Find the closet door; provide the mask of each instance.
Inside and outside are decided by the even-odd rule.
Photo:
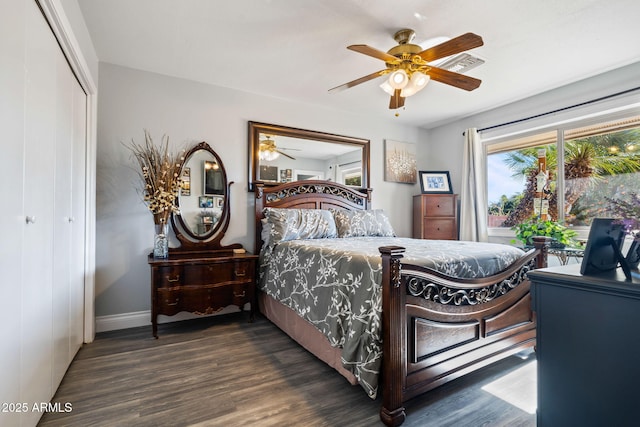
[[[69,364],[82,345],[84,336],[85,260],[85,225],[86,187],[87,105],[87,96],[74,76],[73,81],[73,125],[71,153],[72,164],[71,185],[70,189],[71,199],[71,217],[69,223],[71,230],[71,253],[68,265],[70,269],[70,306],[69,317],[70,321],[69,342],[70,347]]]
[[[70,270],[72,235],[72,194],[70,190],[72,185],[73,135],[73,76],[70,72],[64,58],[61,54],[57,59],[55,71],[57,83],[55,134],[55,169],[54,174],[53,253],[52,308],[53,308],[52,319],[53,359],[52,383],[57,385],[61,381],[70,360],[70,286],[71,274]]]
[[[6,403],[8,412],[0,413],[0,425],[35,426],[42,414],[32,410],[33,405],[50,401],[72,359],[82,343],[83,334],[85,235],[85,209],[86,97],[70,68],[55,38],[35,1],[3,0],[2,8],[10,13],[0,13],[0,127],[2,133],[3,165],[0,172],[4,190],[0,212],[0,254],[2,277],[0,284],[3,305],[0,314],[0,403]]]
[[[54,390],[52,384],[52,320],[53,316],[52,293],[53,262],[54,186],[57,91],[56,71],[60,52],[55,39],[34,2],[30,0],[26,12],[26,29],[25,62],[26,84],[24,89],[25,99],[24,119],[25,139],[23,212],[28,221],[24,226],[22,264],[23,278],[22,283],[21,362],[20,402],[48,402]],[[25,425],[34,425],[41,415],[30,411],[26,415]]]
[[[21,266],[23,241],[22,236],[25,226],[22,203],[23,196],[24,128],[24,86],[25,24],[24,19],[27,2],[14,2],[11,13],[0,13],[0,84],[0,128],[2,132],[2,142],[3,162],[0,172],[3,191],[0,213],[0,264],[3,277],[0,281],[0,294],[3,300],[3,305],[0,314],[0,402],[19,402],[20,366],[20,347],[21,335],[20,320],[22,316],[21,294],[22,272]],[[19,413],[0,413],[1,424],[12,425],[19,425]]]

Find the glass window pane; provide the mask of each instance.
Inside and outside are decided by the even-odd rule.
[[[609,130],[614,127],[610,123],[601,125],[600,132],[594,131],[592,126],[587,136],[565,140],[565,217],[567,224],[578,226],[589,226],[595,217],[611,217],[609,198],[626,198],[630,192],[638,192],[640,188],[640,127],[628,127],[624,130],[614,131]],[[569,132],[580,135],[581,128]]]
[[[501,142],[501,151],[487,155],[488,187],[488,227],[511,227],[528,220],[535,216],[545,216],[549,219],[557,220],[557,207],[555,191],[556,185],[557,146],[555,142],[555,133],[546,133],[518,141]],[[541,162],[545,165],[544,169],[548,171],[546,177],[538,183],[539,166]],[[538,142],[543,141],[547,144],[531,146],[531,141]],[[504,150],[505,147],[523,147],[516,149]],[[493,152],[489,147],[488,152]]]

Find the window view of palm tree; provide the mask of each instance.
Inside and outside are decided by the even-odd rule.
[[[637,192],[640,185],[640,117],[563,131],[554,131],[525,138],[500,143],[488,147],[487,165],[488,175],[488,227],[511,227],[526,221],[539,214],[535,202],[539,150],[543,149],[546,156],[546,168],[549,172],[549,182],[546,187],[544,196],[548,204],[548,218],[572,226],[589,226],[593,218],[612,216],[611,205],[607,198],[624,198],[631,192]]]

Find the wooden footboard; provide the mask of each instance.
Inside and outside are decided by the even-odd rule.
[[[536,241],[536,249],[530,251],[508,269],[496,275],[481,279],[455,279],[423,267],[401,263],[403,247],[380,247],[383,263],[383,362],[382,383],[383,403],[380,413],[381,420],[388,426],[397,426],[403,423],[406,416],[403,404],[409,399],[459,377],[524,349],[535,345],[535,316],[531,309],[530,296],[530,282],[525,276],[529,270],[546,265],[546,253],[545,238]]]

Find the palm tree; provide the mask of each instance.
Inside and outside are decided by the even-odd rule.
[[[632,129],[613,133],[574,139],[565,142],[564,180],[565,188],[565,205],[564,210],[566,214],[574,207],[585,192],[605,176],[640,172],[640,154],[637,148],[633,149],[636,143],[640,149],[640,129]],[[517,207],[512,211],[504,222],[503,226],[514,226],[531,218],[534,212],[535,184],[535,177],[537,173],[537,152],[539,148],[545,148],[547,169],[553,171],[557,169],[557,144],[551,144],[544,147],[527,148],[509,153],[505,163],[514,172],[514,176],[523,175],[527,177],[523,197]],[[549,214],[552,220],[557,220],[557,192],[552,192],[549,197]]]

